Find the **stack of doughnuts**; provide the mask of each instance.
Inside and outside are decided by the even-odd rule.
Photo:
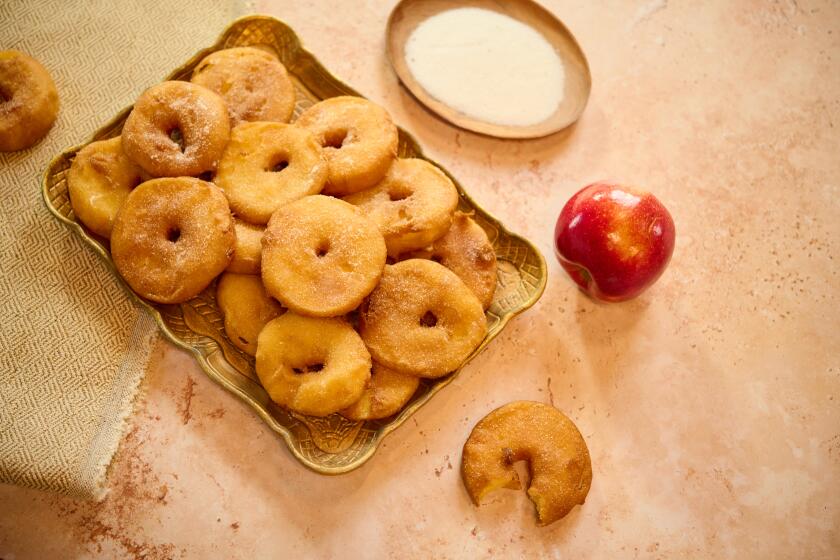
[[[272,53],[244,46],[212,53],[197,65],[190,81],[168,81],[151,87],[140,95],[119,137],[91,143],[78,152],[68,174],[68,188],[75,215],[92,233],[108,240],[115,266],[128,285],[141,297],[160,304],[182,304],[214,285],[227,336],[235,347],[254,358],[257,375],[272,401],[297,413],[318,416],[339,413],[356,422],[397,415],[416,391],[422,378],[440,378],[459,368],[486,336],[485,310],[491,305],[496,282],[496,257],[485,232],[470,216],[456,211],[460,195],[448,176],[426,160],[397,158],[398,131],[385,109],[360,97],[340,96],[317,102],[291,121],[298,95],[285,67]]]

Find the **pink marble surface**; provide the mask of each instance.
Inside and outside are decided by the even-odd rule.
[[[712,0],[693,2],[544,1],[572,29],[590,59],[594,86],[590,103],[577,127],[537,142],[504,142],[453,129],[421,109],[399,86],[384,57],[383,27],[393,2],[259,2],[254,8],[288,21],[327,68],[385,107],[497,217],[534,241],[547,256],[551,276],[543,299],[518,319],[444,391],[389,438],[369,464],[343,477],[323,477],[302,468],[251,410],[208,380],[189,356],[162,342],[156,347],[135,416],[109,475],[113,491],[101,505],[16,488],[0,486],[0,558],[587,558],[837,558],[840,554],[840,284],[837,259],[840,254],[840,4],[830,0]],[[551,257],[553,221],[566,199],[581,186],[606,177],[650,188],[670,209],[677,224],[677,246],[671,266],[657,285],[636,301],[600,306],[579,293]],[[515,398],[551,402],[576,421],[591,450],[595,480],[586,503],[547,529],[535,527],[532,506],[523,492],[501,490],[480,510],[471,505],[458,476],[461,446],[474,423],[492,409]]]

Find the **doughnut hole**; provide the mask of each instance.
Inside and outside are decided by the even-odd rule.
[[[170,130],[168,134],[169,138],[176,144],[177,144],[179,149],[183,154],[185,151],[185,141],[181,129],[177,126],[176,126]]]
[[[323,148],[341,149],[346,141],[348,140],[348,130],[339,128],[340,129],[335,129],[325,132],[322,143]]]
[[[166,232],[166,237],[169,242],[174,243],[180,239],[181,235],[181,231],[180,227],[176,226],[170,226]]]

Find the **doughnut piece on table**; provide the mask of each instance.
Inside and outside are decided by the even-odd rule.
[[[462,477],[468,493],[477,506],[485,495],[499,488],[520,489],[520,481],[512,464],[523,459],[529,462],[531,478],[527,493],[536,506],[539,525],[547,525],[565,516],[575,505],[583,504],[590,488],[592,477],[590,454],[584,440],[574,423],[556,408],[541,403],[526,401],[515,401],[494,410],[477,423],[464,445],[462,460]]]
[[[155,177],[196,176],[209,171],[215,171],[229,138],[230,130],[229,120],[224,102],[217,94],[199,85],[181,81],[167,81],[151,87],[139,97],[127,119],[122,131],[123,147],[126,154],[146,172]]]
[[[143,179],[142,170],[124,154],[121,145],[121,137],[94,142],[85,147],[76,154],[67,176],[68,192],[74,212],[81,222],[96,234],[106,238],[110,237],[115,218],[126,197]]]
[[[46,135],[55,122],[59,108],[59,100],[56,87],[48,71],[38,61],[24,53],[14,50],[1,50],[0,55],[0,151],[16,151],[31,147]]]
[[[411,259],[386,266],[379,284],[360,311],[359,326],[360,333],[374,360],[399,371],[423,377],[436,378],[456,370],[481,342],[487,331],[486,319],[481,304],[473,293],[454,272],[433,261],[418,259]]]
[[[315,416],[325,416],[341,410],[359,399],[370,376],[371,358],[360,337],[345,320],[338,318],[319,318],[305,317],[289,312],[269,322],[259,335],[256,358],[256,372],[263,386],[273,401],[294,411]]]
[[[194,178],[183,177],[156,179],[144,182],[128,195],[117,215],[111,235],[111,254],[116,268],[132,289],[144,298],[160,303],[171,304],[187,301],[205,289],[230,263],[235,245],[235,234],[233,220],[224,193],[214,185]]]
[[[300,115],[295,124],[311,131],[324,149],[329,165],[329,177],[323,194],[342,196],[372,187],[383,177],[396,156],[398,147],[398,131],[385,109],[365,99],[351,96],[340,96],[324,100],[307,109]]]
[[[263,237],[262,276],[267,292],[288,308],[302,315],[325,317],[342,315],[356,308],[375,287],[385,266],[386,254],[385,243],[377,227],[355,207],[338,199],[321,195],[316,195],[303,198],[277,210],[271,219]]]

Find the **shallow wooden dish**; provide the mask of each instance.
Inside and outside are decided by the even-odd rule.
[[[250,405],[265,422],[283,438],[292,454],[307,467],[324,474],[338,474],[357,468],[371,457],[384,437],[395,429],[453,379],[457,371],[441,379],[423,381],[413,398],[399,414],[384,420],[354,423],[336,414],[323,418],[309,417],[290,412],[275,405],[257,380],[253,359],[234,346],[227,338],[215,298],[215,282],[196,298],[179,305],[161,305],[139,298],[122,280],[115,268],[109,252],[108,241],[93,234],[76,220],[67,193],[66,174],[78,150],[91,142],[118,136],[130,111],[129,106],[95,133],[87,143],[69,148],[54,158],[45,172],[42,188],[47,207],[60,220],[66,224],[102,257],[128,292],[153,315],[166,337],[176,345],[191,352],[209,377]],[[276,52],[291,74],[297,90],[296,115],[318,100],[339,95],[359,95],[356,91],[334,77],[302,46],[293,31],[285,24],[270,17],[252,16],[237,20],[225,31],[213,46],[200,52],[165,79],[188,79],[196,65],[211,52],[235,46],[259,46]],[[528,241],[506,230],[501,223],[476,205],[453,177],[460,194],[460,209],[474,212],[476,221],[487,231],[500,262],[496,296],[487,314],[489,328],[487,337],[467,361],[481,351],[512,317],[534,304],[543,292],[547,273],[543,256]],[[423,157],[421,149],[408,133],[400,129],[399,156],[404,157]]]
[[[538,4],[530,0],[463,0],[455,2],[451,0],[402,0],[393,10],[389,18],[386,33],[386,46],[389,59],[399,79],[417,100],[446,121],[464,129],[495,137],[516,139],[537,138],[557,132],[569,126],[579,118],[587,103],[591,87],[591,77],[586,57],[572,34],[555,16]],[[555,49],[565,66],[565,83],[564,98],[554,113],[541,123],[527,126],[514,126],[493,124],[470,117],[436,99],[424,89],[411,73],[405,58],[405,45],[413,30],[425,20],[441,12],[462,7],[474,7],[494,11],[525,23],[540,33]]]

